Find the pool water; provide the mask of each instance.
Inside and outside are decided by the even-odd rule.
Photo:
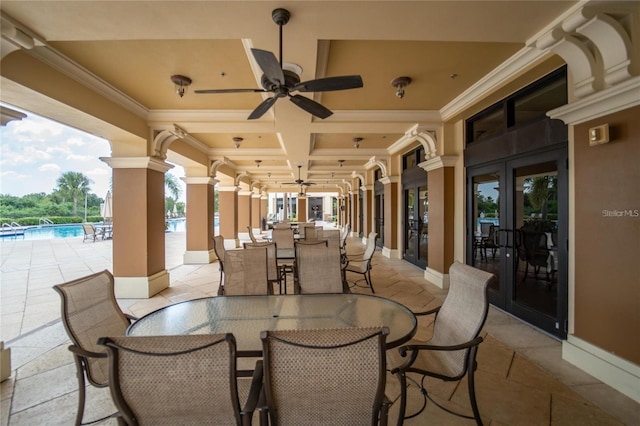
[[[34,240],[49,239],[64,238],[81,237],[84,235],[82,226],[78,224],[73,224],[69,225],[54,225],[42,226],[26,229],[24,233],[24,240]],[[183,217],[182,219],[171,219],[167,221],[169,225],[167,229],[168,232],[186,232],[186,221]],[[23,239],[23,236],[17,236],[16,239]],[[10,239],[15,238],[7,236],[3,238]],[[217,218],[216,222],[215,226],[217,226]]]

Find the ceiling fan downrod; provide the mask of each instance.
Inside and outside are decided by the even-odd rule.
[[[277,8],[272,11],[272,19],[279,27],[279,61],[281,69],[283,65],[283,26],[287,24],[291,16],[289,11],[285,9],[281,8]]]

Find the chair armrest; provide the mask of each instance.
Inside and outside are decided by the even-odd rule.
[[[484,339],[480,336],[479,336],[470,341],[455,345],[443,346],[438,345],[420,344],[402,346],[398,348],[398,351],[402,357],[406,357],[408,352],[410,352],[409,357],[402,365],[391,370],[391,374],[395,374],[410,367],[417,357],[420,350],[449,351],[454,351],[466,349],[480,344]]]
[[[258,360],[253,373],[251,385],[248,397],[244,407],[241,409],[241,414],[243,425],[250,425],[253,414],[259,404],[264,406],[263,377],[263,360]]]
[[[78,346],[74,345],[70,345],[68,348],[69,352],[70,351],[76,356],[88,358],[107,358],[108,356],[106,352],[99,352],[101,353],[88,351]]]

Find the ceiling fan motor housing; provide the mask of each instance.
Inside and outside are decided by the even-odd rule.
[[[300,78],[297,74],[292,71],[283,68],[283,72],[285,79],[285,86],[289,89],[291,89],[300,82]],[[268,91],[275,91],[279,85],[272,83],[264,73],[261,78],[261,84],[264,89]]]

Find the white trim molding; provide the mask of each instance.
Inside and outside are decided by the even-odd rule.
[[[445,290],[449,288],[449,274],[443,274],[440,272],[433,269],[426,267],[424,274],[425,281],[426,280],[438,287]]]
[[[175,166],[155,157],[99,157],[99,159],[109,165],[113,169],[149,169],[160,172],[165,173]]]
[[[170,277],[167,270],[163,270],[148,277],[114,277],[114,288],[116,298],[145,299],[149,298],[169,287],[170,281]]]
[[[381,253],[384,257],[392,259],[398,259],[398,260],[402,259],[402,256],[400,250],[396,249],[391,249],[386,247],[382,247]]]
[[[183,258],[183,264],[207,264],[211,263],[217,259],[217,258],[213,249],[209,250],[197,251],[185,251]]]
[[[572,335],[569,335],[566,341],[562,341],[562,358],[637,402],[640,403],[640,366],[636,365]]]
[[[423,169],[427,172],[435,170],[446,167],[455,167],[457,162],[458,158],[457,156],[438,156],[429,159],[425,161],[418,164],[419,167]]]

